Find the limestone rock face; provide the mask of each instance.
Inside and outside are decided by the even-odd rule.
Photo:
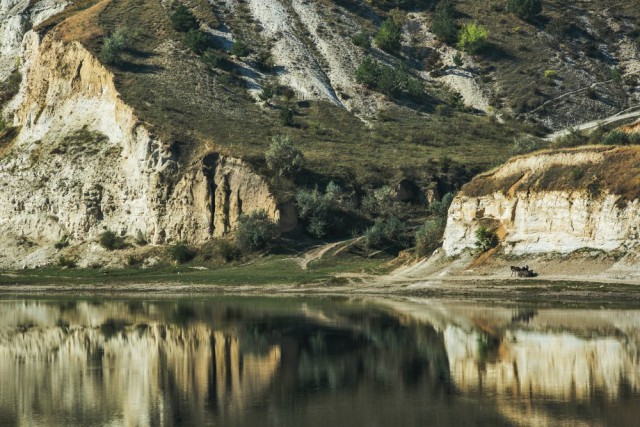
[[[633,176],[634,172],[625,166],[626,162],[635,162],[638,152],[637,148],[610,148],[599,147],[541,153],[513,159],[494,171],[479,176],[462,190],[450,206],[443,247],[447,255],[456,255],[475,246],[475,232],[481,225],[496,230],[505,253],[516,255],[548,253],[568,253],[581,249],[625,252],[640,245],[639,223],[640,203],[633,193],[634,185],[632,178],[620,177],[623,172]]]
[[[23,77],[21,88],[5,112],[13,121],[16,131],[0,160],[0,246],[11,246],[22,240],[21,250],[7,251],[0,257],[0,266],[30,266],[47,263],[48,252],[34,257],[28,256],[68,235],[73,244],[88,241],[108,228],[124,236],[142,234],[154,244],[182,240],[197,244],[234,230],[241,214],[262,208],[277,222],[280,217],[279,209],[266,181],[258,175],[243,161],[210,153],[188,160],[178,159],[170,144],[157,138],[136,116],[134,111],[120,99],[110,72],[79,43],[64,41],[52,31],[42,39],[35,32],[28,32],[24,38],[20,71]]]

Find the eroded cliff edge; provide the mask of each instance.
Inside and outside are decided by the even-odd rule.
[[[447,255],[454,256],[475,248],[477,229],[483,226],[495,231],[499,239],[499,248],[504,254],[517,256],[549,253],[566,254],[583,249],[625,254],[639,247],[640,190],[640,147],[632,146],[617,147],[591,146],[578,148],[542,152],[514,158],[495,170],[478,176],[464,187],[451,205],[444,237],[443,249]]]
[[[197,244],[233,231],[241,214],[262,208],[276,221],[280,221],[280,211],[267,182],[242,160],[219,155],[210,149],[204,148],[186,158],[175,151],[170,141],[161,141],[136,116],[135,112],[122,101],[115,87],[113,75],[77,41],[66,40],[57,28],[42,36],[32,31],[26,33],[22,46],[20,71],[23,79],[18,93],[4,112],[14,126],[3,134],[0,163],[0,244],[7,249],[0,257],[0,267],[37,266],[50,262],[55,251],[52,244],[67,235],[73,244],[88,242],[108,228],[123,236],[141,233],[154,244],[184,241]]]

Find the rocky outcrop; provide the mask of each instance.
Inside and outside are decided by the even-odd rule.
[[[266,181],[241,160],[209,153],[186,160],[179,157],[171,143],[158,139],[136,116],[135,111],[122,101],[114,84],[113,75],[79,43],[64,41],[53,30],[42,39],[34,32],[27,33],[23,45],[21,72],[24,80],[18,94],[7,108],[17,132],[9,141],[4,141],[5,153],[0,162],[0,227],[3,243],[9,239],[26,241],[29,252],[48,245],[66,235],[75,243],[90,240],[107,228],[125,236],[141,233],[156,244],[182,240],[200,244],[215,236],[221,236],[233,230],[241,214],[262,208],[277,222],[280,217],[279,209]],[[44,257],[37,257],[31,262],[22,251],[13,257],[9,251],[0,261],[0,265],[38,265]]]
[[[443,247],[447,255],[457,255],[464,251],[475,247],[475,231],[482,226],[495,230],[505,253],[515,255],[549,253],[568,253],[581,249],[626,252],[640,244],[638,221],[640,214],[638,168],[640,153],[639,147],[587,147],[578,149],[547,152],[514,158],[498,169],[477,177],[463,189],[453,202],[449,211]]]

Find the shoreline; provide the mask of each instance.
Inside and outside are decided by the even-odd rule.
[[[416,297],[441,300],[494,301],[545,304],[561,304],[582,303],[608,305],[621,304],[640,307],[640,282],[623,280],[575,278],[568,280],[564,277],[514,279],[497,276],[456,276],[444,278],[406,279],[395,279],[390,276],[363,276],[344,284],[323,283],[242,285],[198,284],[182,282],[98,283],[62,283],[0,284],[0,299],[15,297],[61,297],[74,296],[83,297],[150,298],[237,296],[283,296],[320,297],[324,296],[353,297]]]

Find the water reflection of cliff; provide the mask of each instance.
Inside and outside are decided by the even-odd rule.
[[[131,426],[182,425],[348,425],[416,425],[438,420],[438,424],[538,425],[558,424],[569,419],[587,424],[612,423],[624,424],[640,416],[637,403],[640,392],[639,350],[640,312],[623,311],[515,310],[410,302],[262,300],[238,302],[218,299],[188,302],[0,302],[0,417],[10,425],[122,425]]]

